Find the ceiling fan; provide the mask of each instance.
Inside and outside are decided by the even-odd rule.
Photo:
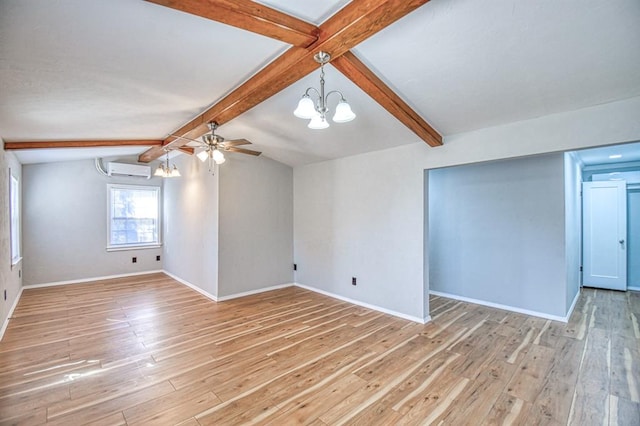
[[[215,164],[219,165],[225,162],[224,152],[233,152],[257,156],[261,155],[261,152],[253,150],[237,147],[240,145],[246,145],[252,143],[245,139],[227,140],[223,137],[214,133],[219,126],[217,122],[210,122],[208,125],[210,132],[202,136],[202,140],[192,139],[177,135],[169,135],[176,138],[185,139],[190,141],[189,145],[199,148],[205,148],[196,155],[203,162],[208,161],[209,167],[209,171],[213,172]]]

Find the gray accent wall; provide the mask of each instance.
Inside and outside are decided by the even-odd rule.
[[[28,285],[89,279],[106,276],[137,273],[162,269],[162,261],[156,261],[156,255],[163,253],[161,248],[107,252],[107,183],[162,186],[161,178],[146,179],[129,177],[105,177],[96,170],[93,160],[23,165],[23,234],[24,284]],[[131,263],[135,255],[138,263]]]
[[[429,176],[429,222],[430,286],[432,290],[557,316],[565,316],[567,309],[567,276],[565,244],[565,186],[563,154],[550,154],[533,157],[431,170]]]
[[[21,276],[23,263],[22,261],[12,266],[10,231],[9,196],[9,171],[17,179],[22,186],[22,167],[13,154],[0,149],[0,259],[0,328],[7,320],[9,312],[19,294],[22,284],[22,280]],[[5,290],[7,296],[5,301],[4,294]],[[1,139],[0,144],[4,144]],[[24,254],[24,246],[22,250]]]
[[[164,179],[164,205],[163,209],[164,231],[163,261],[164,269],[171,274],[201,289],[214,297],[218,297],[218,175],[210,175],[205,164],[199,161],[196,156],[179,155],[173,160],[181,172],[181,177]]]
[[[227,154],[227,160],[219,169],[219,203],[218,296],[223,298],[229,296],[293,282],[293,168],[263,156],[257,157],[235,154]]]

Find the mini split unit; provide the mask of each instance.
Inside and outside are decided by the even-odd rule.
[[[123,163],[109,162],[107,166],[107,174],[110,176],[125,176],[144,177],[149,180],[151,176],[151,166]]]

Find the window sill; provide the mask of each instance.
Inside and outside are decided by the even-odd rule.
[[[161,248],[163,244],[152,244],[151,245],[147,245],[125,246],[107,246],[106,249],[107,252],[125,251],[136,250],[154,249]]]
[[[22,261],[23,257],[17,257],[19,258],[12,259],[11,263],[11,267],[12,269]]]

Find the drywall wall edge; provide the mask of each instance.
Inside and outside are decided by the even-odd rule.
[[[566,319],[567,320],[563,322],[568,322],[576,306],[580,296],[581,292],[581,288],[579,288],[569,309],[565,317]]]

